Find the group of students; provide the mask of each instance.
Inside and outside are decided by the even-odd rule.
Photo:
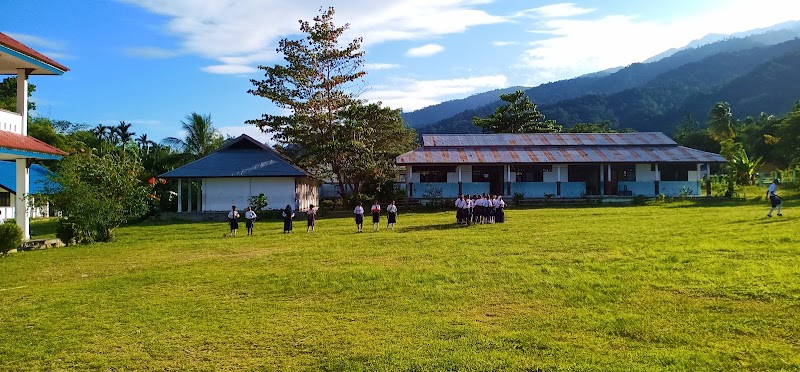
[[[232,206],[227,216],[229,221],[230,231],[229,236],[235,237],[239,226],[238,220],[240,216],[236,206]],[[282,212],[282,216],[284,223],[283,233],[290,233],[293,229],[293,217],[296,215],[290,205],[287,205],[285,209]],[[312,203],[305,212],[307,216],[307,232],[314,231],[318,209]],[[252,207],[248,207],[244,215],[247,232],[248,235],[253,235],[254,223],[258,216],[252,209]]]
[[[397,207],[394,200],[392,200],[386,209],[387,215],[387,224],[386,229],[394,230],[397,218]],[[381,207],[378,201],[374,200],[370,211],[372,216],[373,230],[378,232],[379,228],[381,211]],[[361,202],[358,202],[354,210],[356,227],[359,233],[363,232],[363,224],[365,211]]]
[[[501,196],[491,195],[484,194],[478,195],[459,195],[455,201],[456,213],[456,222],[463,225],[478,224],[505,223],[504,209],[506,205]]]

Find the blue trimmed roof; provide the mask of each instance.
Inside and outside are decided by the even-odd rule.
[[[307,172],[293,165],[274,150],[252,138],[244,134],[216,151],[202,158],[183,166],[163,174],[159,177],[168,178],[211,178],[234,177],[312,177]]]
[[[43,193],[45,183],[50,181],[48,177],[52,172],[38,164],[34,164],[30,166],[29,177],[29,193],[33,194],[38,193]],[[0,161],[0,187],[1,187],[15,194],[16,194],[16,166],[15,162],[7,161]]]

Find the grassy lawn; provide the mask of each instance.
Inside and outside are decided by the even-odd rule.
[[[397,230],[356,234],[351,218],[320,219],[315,233],[306,235],[304,223],[297,223],[293,234],[283,235],[280,221],[258,221],[254,237],[223,238],[225,223],[146,223],[120,229],[115,243],[17,253],[0,260],[0,370],[46,369],[349,370],[752,370],[800,370],[800,202],[787,200],[783,217],[767,219],[765,202],[697,203],[679,202],[639,207],[559,207],[507,211],[508,223],[457,228],[452,213],[401,213]]]

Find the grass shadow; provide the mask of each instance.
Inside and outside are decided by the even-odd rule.
[[[402,233],[422,231],[440,231],[458,229],[468,227],[468,226],[458,224],[454,223],[445,223],[443,224],[425,225],[402,227],[397,228],[398,232]]]

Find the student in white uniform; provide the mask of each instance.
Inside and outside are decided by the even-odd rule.
[[[246,225],[246,227],[248,235],[253,235],[253,232],[254,222],[257,217],[256,213],[252,210],[252,207],[248,207],[245,213]]]
[[[392,200],[386,209],[387,213],[387,229],[391,228],[391,230],[394,230],[394,227],[396,223],[397,213],[397,208],[394,200]]]
[[[359,233],[363,232],[364,209],[361,202],[358,202],[357,205],[354,210],[355,218],[355,222]]]
[[[373,227],[373,231],[376,232],[379,230],[379,224],[381,209],[381,207],[377,200],[374,200],[371,209]]]
[[[230,230],[229,236],[234,237],[236,236],[236,233],[238,229],[238,219],[240,215],[236,209],[236,206],[232,206],[227,216],[229,220]]]
[[[318,208],[311,204],[306,212],[307,216],[307,234],[309,231],[313,232],[315,228],[315,224],[317,213]]]
[[[459,195],[455,201],[454,206],[455,204],[456,212],[456,220],[457,224],[461,224],[463,216],[462,215],[463,195]]]
[[[777,196],[777,191],[781,183],[780,179],[774,179],[772,184],[768,187],[767,196],[769,199],[771,204],[771,208],[767,215],[768,219],[772,217],[772,213],[777,207],[777,216],[782,216],[781,210],[782,204],[782,200]]]

